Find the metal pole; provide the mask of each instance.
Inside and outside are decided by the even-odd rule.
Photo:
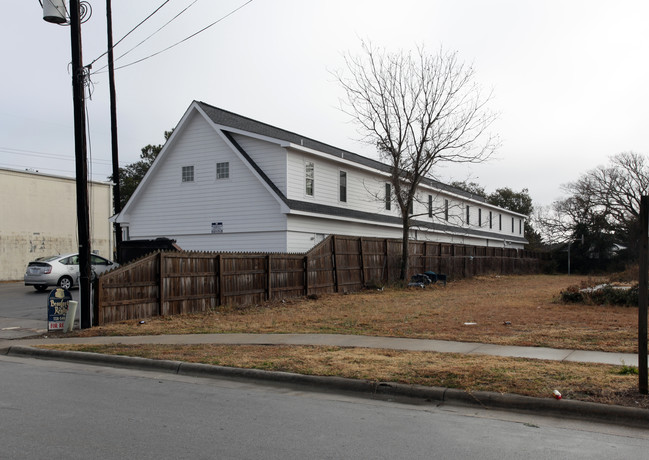
[[[639,270],[639,297],[638,320],[638,358],[639,380],[639,392],[642,394],[648,394],[648,342],[647,331],[648,327],[647,320],[648,320],[649,272],[649,196],[642,196],[641,201],[640,218],[641,228],[639,245],[640,247]]]
[[[568,267],[568,275],[572,274],[571,273],[570,259],[571,245],[571,241],[569,241],[568,244],[568,259],[567,263]]]
[[[73,105],[74,115],[75,149],[76,173],[77,215],[78,227],[80,306],[81,328],[91,328],[90,313],[90,246],[89,223],[88,188],[86,145],[85,107],[84,92],[85,75],[82,65],[81,28],[80,15],[80,4],[78,0],[70,0],[70,18],[72,65]]]
[[[118,155],[117,118],[116,105],[116,100],[114,74],[113,41],[112,32],[112,13],[111,0],[106,0],[107,27],[107,48],[110,102],[111,122],[112,167],[112,174],[114,183],[113,188],[114,213],[117,214],[121,211],[121,200],[119,170]],[[117,261],[120,262],[119,257],[119,251],[122,241],[121,225],[117,222],[114,223],[115,236],[115,240],[117,251]]]

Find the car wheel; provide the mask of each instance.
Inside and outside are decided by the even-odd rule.
[[[45,292],[47,290],[48,286],[46,285],[35,285],[34,288],[39,292]]]
[[[71,278],[67,276],[65,276],[58,280],[58,286],[63,289],[70,289],[72,286],[73,282]]]

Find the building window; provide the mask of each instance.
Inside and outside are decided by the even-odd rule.
[[[448,221],[449,219],[449,203],[448,199],[445,199],[444,202],[444,215],[445,221]]]
[[[305,165],[306,185],[305,192],[307,196],[314,196],[314,162],[306,162]]]
[[[502,214],[499,214],[499,230],[502,231]]]
[[[344,171],[340,171],[339,176],[339,200],[342,202],[347,202],[347,173]]]
[[[512,221],[512,232],[513,234],[515,230],[514,229],[515,220],[512,216],[511,223]]]
[[[489,228],[491,229],[493,228],[492,215],[492,211],[489,211]]]
[[[183,166],[182,169],[182,182],[193,182],[194,180],[194,166]]]
[[[428,215],[431,219],[433,216],[433,197],[432,195],[428,195]]]
[[[482,210],[480,209],[478,209],[478,226],[481,227],[482,225]]]
[[[522,234],[522,219],[519,219],[519,234]]]
[[[216,166],[216,179],[225,179],[229,178],[229,162],[223,162],[221,163],[217,163]]]
[[[386,182],[385,187],[385,209],[387,210],[391,210],[391,184]]]
[[[470,225],[470,206],[467,205],[466,208],[466,225]]]

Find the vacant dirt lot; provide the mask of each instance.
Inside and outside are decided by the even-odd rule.
[[[392,289],[366,291],[347,295],[327,295],[314,300],[295,299],[243,308],[223,308],[203,314],[149,319],[144,324],[134,321],[83,331],[80,335],[121,335],[250,332],[301,333],[333,333],[439,339],[499,344],[626,352],[637,352],[637,308],[567,304],[560,301],[560,291],[571,285],[597,280],[576,276],[550,276],[536,275],[479,277],[424,289]]]

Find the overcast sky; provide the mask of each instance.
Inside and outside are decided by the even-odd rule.
[[[627,150],[649,155],[648,119],[649,103],[649,4],[646,0],[588,1],[556,0],[398,0],[254,0],[214,26],[171,50],[116,71],[120,164],[138,161],[141,147],[164,142],[163,132],[175,126],[193,100],[199,100],[376,159],[372,148],[362,143],[349,117],[340,110],[340,99],[345,95],[331,73],[344,67],[343,53],[360,54],[360,38],[394,51],[415,49],[420,44],[433,54],[441,48],[458,52],[459,58],[475,67],[479,84],[494,93],[490,108],[501,115],[492,130],[503,140],[495,159],[481,165],[436,168],[436,178],[443,181],[468,180],[480,183],[489,193],[499,187],[528,188],[536,205],[546,205],[562,196],[560,185],[576,179],[580,174],[607,162],[609,156]],[[4,2],[3,24],[0,28],[2,67],[0,118],[0,167],[35,170],[74,177],[74,147],[70,66],[70,28],[44,23],[38,0]],[[116,67],[142,59],[180,41],[245,4],[247,0],[198,0],[174,21],[118,61]],[[92,65],[92,99],[87,101],[92,179],[104,181],[111,172],[110,121],[106,61],[104,57]],[[115,43],[161,4],[163,0],[113,0],[113,30]],[[106,51],[105,1],[90,1],[94,13],[82,27],[84,64],[89,63]],[[172,0],[115,48],[116,58],[136,46],[195,0]]]

